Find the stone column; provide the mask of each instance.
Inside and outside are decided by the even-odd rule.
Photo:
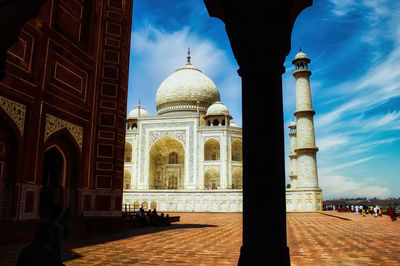
[[[238,72],[242,79],[243,153],[243,243],[238,265],[290,265],[289,250],[287,246],[286,231],[285,180],[284,155],[283,108],[282,97],[282,80],[281,76],[284,72],[283,62],[290,50],[290,37],[293,24],[298,14],[305,8],[311,5],[312,1],[301,0],[273,1],[239,0],[235,1],[219,0],[204,0],[210,15],[219,18],[224,22],[233,52],[239,66]]]

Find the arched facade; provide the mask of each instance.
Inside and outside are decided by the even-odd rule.
[[[124,203],[137,201],[155,202],[160,211],[229,211],[234,212],[241,211],[242,201],[241,180],[234,174],[234,183],[232,187],[232,170],[242,167],[242,156],[241,147],[242,129],[234,123],[230,123],[231,118],[227,106],[220,102],[219,92],[215,83],[192,64],[188,53],[186,65],[178,69],[165,79],[160,85],[156,95],[156,106],[158,113],[154,115],[149,114],[140,104],[129,112],[127,120],[127,129],[125,141],[132,144],[132,162],[125,162],[124,167],[132,173],[132,182],[131,189],[124,191]],[[132,121],[137,122],[137,128],[131,128]],[[232,160],[232,151],[234,155]]]
[[[129,170],[125,169],[124,170],[124,189],[130,189],[131,187],[131,172]]]
[[[66,129],[60,129],[49,136],[44,144],[43,157],[43,162],[41,170],[41,180],[43,188],[41,192],[39,210],[40,215],[42,215],[42,211],[51,208],[51,204],[55,203],[59,203],[65,208],[69,208],[72,216],[79,213],[79,202],[77,201],[78,189],[81,185],[80,183],[82,172],[81,167],[82,155],[79,145],[73,135]]]
[[[208,139],[204,145],[204,160],[208,161],[209,160],[220,160],[220,145],[219,141],[214,138],[210,138],[209,141]]]
[[[149,189],[181,189],[184,187],[185,165],[185,153],[184,148],[179,141],[169,136],[165,136],[155,142],[150,149],[150,158],[149,162],[150,166],[149,175]]]
[[[207,169],[204,174],[204,185],[205,189],[216,189],[220,188],[220,172],[217,168],[211,167]]]
[[[8,119],[4,119],[0,115],[0,220],[3,219],[9,220],[15,217],[15,210],[16,206],[12,199],[13,199],[14,195],[14,187],[17,179],[18,169],[19,147],[18,138],[18,133],[7,123],[9,123]]]
[[[242,161],[242,140],[240,139],[235,139],[232,143],[232,161]]]
[[[132,162],[132,146],[129,142],[125,142],[124,158],[124,162]]]
[[[242,189],[243,185],[243,172],[242,168],[235,168],[232,172],[232,188],[235,189]]]

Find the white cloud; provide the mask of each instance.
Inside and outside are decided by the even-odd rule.
[[[390,192],[388,187],[372,184],[370,185],[371,181],[375,181],[375,179],[368,178],[361,180],[354,181],[356,180],[345,176],[337,175],[320,175],[320,180],[319,184],[323,189],[323,195],[324,199],[330,198],[353,197],[386,197],[390,195]]]
[[[333,5],[333,7],[331,11],[336,15],[339,16],[343,16],[350,12],[355,8],[355,4],[356,4],[354,0],[329,0]]]
[[[324,172],[333,172],[339,169],[345,168],[357,165],[363,163],[372,159],[376,157],[374,156],[371,156],[357,160],[348,162],[341,164],[336,165],[328,168],[323,169]]]
[[[317,139],[317,145],[319,149],[319,151],[323,152],[334,151],[340,146],[345,145],[349,143],[349,137],[345,135],[340,133],[338,134],[328,135]]]

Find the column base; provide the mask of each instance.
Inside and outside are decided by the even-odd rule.
[[[258,265],[256,266],[263,265],[275,265],[290,266],[290,259],[289,248],[286,246],[277,247],[275,243],[273,247],[271,244],[268,246],[262,247],[258,247],[254,250],[244,245],[241,246],[240,255],[238,265],[241,266]],[[263,245],[263,242],[258,244]],[[265,242],[270,242],[269,240]]]

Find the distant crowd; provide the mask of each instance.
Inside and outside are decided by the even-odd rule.
[[[376,206],[356,205],[345,206],[341,205],[336,206],[334,205],[323,205],[323,210],[326,211],[336,211],[334,210],[341,212],[353,212],[357,214],[361,215],[364,217],[368,215],[374,215],[374,217],[382,217],[382,214],[388,214],[392,221],[396,221],[397,219],[397,207],[393,207],[389,206],[384,212],[383,208],[377,205]]]
[[[170,219],[169,214],[165,215],[162,212],[159,216],[155,208],[152,212],[150,208],[147,212],[141,207],[136,213],[136,217],[140,220],[141,224],[145,226],[148,225],[156,225],[154,226],[161,225],[170,225],[171,223]]]

